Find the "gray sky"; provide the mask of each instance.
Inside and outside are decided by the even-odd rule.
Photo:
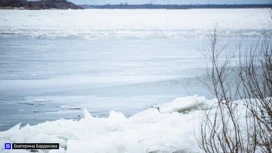
[[[151,2],[152,1],[153,3],[156,2],[156,4],[165,4],[169,3],[166,1],[169,1],[170,4],[260,4],[269,3],[270,0],[69,0],[70,1],[76,4],[118,4],[122,3],[135,4],[146,4]]]

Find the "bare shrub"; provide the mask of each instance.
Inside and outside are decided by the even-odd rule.
[[[226,48],[226,45],[219,45],[220,35],[215,28],[214,33],[209,36],[208,46],[207,50],[209,54],[208,58],[211,64],[211,70],[207,72],[205,80],[200,80],[205,86],[216,98],[217,102],[213,108],[205,112],[204,118],[200,128],[200,136],[198,140],[200,148],[207,153],[217,153],[221,152],[228,153],[249,153],[257,152],[272,153],[272,50],[271,39],[269,36],[265,35],[257,42],[255,46],[250,48],[247,52],[250,54],[246,57],[240,52],[236,66],[231,65],[232,56],[225,57],[224,61],[220,61],[221,57]],[[244,99],[239,103],[233,101],[238,99]],[[243,104],[243,110],[238,106]]]

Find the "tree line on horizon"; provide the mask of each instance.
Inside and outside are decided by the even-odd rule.
[[[167,5],[163,4],[132,4],[123,3],[119,4],[114,4],[96,5],[79,5],[85,8],[89,8],[106,9],[182,9],[207,8],[271,8],[272,6],[272,4],[192,4],[187,5],[171,4]]]

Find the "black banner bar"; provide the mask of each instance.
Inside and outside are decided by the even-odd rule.
[[[12,149],[59,149],[59,143],[12,143]]]

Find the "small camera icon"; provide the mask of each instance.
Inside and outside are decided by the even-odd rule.
[[[12,148],[12,144],[10,143],[5,143],[4,148],[5,146],[5,150],[11,150]]]

